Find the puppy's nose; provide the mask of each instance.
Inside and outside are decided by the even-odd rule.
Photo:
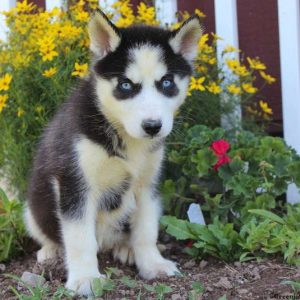
[[[142,122],[142,127],[147,134],[153,137],[154,136],[159,132],[162,126],[162,124],[161,120],[157,120],[147,119]]]

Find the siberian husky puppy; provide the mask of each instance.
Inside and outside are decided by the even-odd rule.
[[[127,28],[118,28],[99,10],[91,20],[89,25],[90,45],[93,57],[89,76],[83,80],[76,90],[61,107],[45,130],[36,152],[29,189],[25,218],[29,234],[42,246],[37,255],[38,262],[57,256],[58,249],[63,249],[68,273],[66,287],[81,295],[92,295],[91,280],[104,276],[99,270],[97,253],[108,250],[123,263],[135,264],[141,276],[147,280],[162,275],[172,276],[178,271],[175,263],[162,257],[157,247],[157,241],[161,208],[159,196],[156,190],[164,149],[164,139],[172,131],[174,113],[184,101],[192,72],[192,63],[197,53],[197,45],[202,31],[198,17],[191,17],[177,30],[171,31],[149,26],[134,26]]]

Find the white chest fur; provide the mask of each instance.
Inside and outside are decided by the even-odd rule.
[[[117,156],[110,156],[105,149],[101,146],[84,137],[82,137],[76,144],[78,163],[89,189],[89,195],[87,201],[97,209],[101,200],[101,194],[115,187],[118,187],[123,180],[130,177],[130,183],[128,189],[122,196],[122,202],[119,208],[111,211],[99,210],[97,218],[97,240],[100,248],[111,248],[117,241],[121,240],[123,235],[120,229],[120,224],[127,218],[133,215],[136,209],[139,198],[139,194],[145,185],[148,189],[155,182],[160,166],[163,155],[163,148],[150,152],[151,145],[148,141],[142,142],[134,140],[127,144],[126,151],[126,158],[124,159]]]

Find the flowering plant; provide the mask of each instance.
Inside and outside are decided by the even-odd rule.
[[[50,11],[43,11],[27,0],[17,2],[15,8],[3,13],[6,17],[6,22],[9,29],[7,41],[0,41],[0,169],[10,182],[20,191],[22,197],[26,188],[26,180],[32,156],[32,152],[43,128],[58,106],[67,96],[71,87],[80,78],[88,74],[89,52],[89,41],[86,28],[91,14],[98,8],[98,0],[86,0],[74,1],[67,12],[57,8]],[[231,58],[231,54],[240,51],[232,47],[226,48],[223,53],[224,63],[231,72],[225,72],[223,66],[217,63],[216,54],[216,44],[219,37],[214,34],[204,34],[199,42],[199,54],[195,63],[196,71],[195,76],[191,78],[187,100],[178,119],[184,118],[180,131],[200,123],[214,127],[219,125],[221,113],[232,111],[237,103],[246,103],[250,114],[262,118],[271,117],[272,111],[263,99],[254,107],[249,101],[258,89],[255,85],[256,76],[262,76],[267,84],[276,80],[266,73],[266,66],[257,59],[248,58],[245,64]],[[136,14],[129,0],[121,0],[109,7],[109,17],[113,19],[117,26],[124,27],[140,23],[152,25],[158,24],[153,6],[149,6],[142,2],[138,5]],[[175,29],[189,16],[187,12],[178,13],[179,22],[171,26]],[[220,102],[220,93],[226,94],[229,98],[226,105]],[[206,17],[198,8],[195,12],[201,18]]]
[[[216,216],[223,222],[234,221],[237,215],[247,219],[249,208],[265,208],[274,209],[278,204],[275,200],[282,199],[289,183],[295,183],[300,187],[300,158],[293,149],[287,147],[282,139],[268,136],[259,136],[247,131],[241,131],[233,136],[221,128],[212,129],[201,125],[197,125],[188,130],[184,141],[174,145],[168,156],[169,168],[173,171],[163,185],[163,192],[165,204],[168,213],[184,217],[188,205],[192,202],[200,203],[206,215],[207,221],[211,222]]]
[[[222,166],[222,165],[230,162],[230,157],[226,154],[230,147],[230,144],[226,141],[222,139],[221,140],[215,141],[212,143],[211,148],[214,152],[218,159],[217,163],[213,166],[213,169],[217,171],[220,166]]]

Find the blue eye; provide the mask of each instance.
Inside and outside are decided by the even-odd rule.
[[[171,80],[168,80],[166,79],[162,81],[162,84],[163,88],[167,88],[171,86],[172,84]]]
[[[120,84],[120,86],[123,90],[130,91],[132,88],[132,84],[129,82],[124,82]]]

